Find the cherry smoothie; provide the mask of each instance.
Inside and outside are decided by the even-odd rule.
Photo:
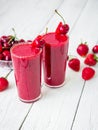
[[[46,42],[44,47],[43,50],[43,58],[44,72],[44,76],[45,84],[50,87],[58,87],[63,86],[63,85],[65,81],[65,74],[66,68],[67,56],[68,50],[69,40],[68,36],[64,35],[59,37],[60,38],[56,37],[55,33],[47,33],[43,38],[45,41]]]
[[[42,50],[38,49],[36,51],[36,49],[32,47],[32,44],[26,43],[22,43],[18,44],[11,48],[11,53],[13,65],[15,77],[16,83],[17,88],[19,97],[20,99],[21,100],[25,102],[31,102],[36,100],[40,98],[41,94],[41,54]]]

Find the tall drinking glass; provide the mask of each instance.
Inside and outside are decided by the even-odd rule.
[[[68,36],[62,35],[59,37],[55,35],[57,34],[53,33],[46,33],[48,34],[44,35],[43,39],[45,40],[45,45],[43,49],[43,56],[44,72],[44,80],[46,85],[50,87],[60,87],[64,85],[65,81],[66,68],[67,56],[68,52],[69,38]]]
[[[39,99],[41,95],[41,56],[42,50],[38,49],[37,50],[33,48],[31,44],[27,43],[21,43],[19,44],[18,44],[12,47],[11,50],[12,61],[14,70],[14,72],[16,83],[17,88],[19,97],[21,101],[27,102],[31,102],[35,101]]]

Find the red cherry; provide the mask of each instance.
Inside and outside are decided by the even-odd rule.
[[[89,67],[85,67],[82,71],[82,77],[84,80],[88,80],[92,78],[93,78],[93,77],[95,74],[95,70],[94,69]]]
[[[56,34],[55,37],[56,39],[62,42],[66,41],[68,37],[66,35],[60,34]]]
[[[69,30],[69,25],[67,24],[63,24],[61,21],[57,27],[55,32],[57,33],[55,34],[67,34]]]
[[[45,40],[41,38],[44,38],[40,35],[38,35],[32,43],[32,46],[35,47],[39,48],[43,48],[44,44],[45,44]]]
[[[56,10],[54,11],[60,16],[63,21],[63,23],[61,22],[59,23],[56,29],[55,33],[58,34],[67,34],[69,30],[69,25],[65,23],[65,21],[61,14]]]
[[[69,60],[68,65],[71,69],[75,71],[79,71],[80,69],[80,60],[77,58],[73,58]]]
[[[96,55],[89,53],[91,54],[88,54],[84,61],[84,63],[90,66],[92,66],[96,65],[97,61],[98,61],[98,57]]]
[[[81,43],[77,48],[77,52],[80,56],[85,57],[87,54],[89,50],[89,48],[87,44],[83,43]]]
[[[1,43],[0,45],[0,52],[1,54],[3,49]]]
[[[93,53],[98,53],[98,45],[95,45],[92,49]]]
[[[3,60],[4,58],[4,56],[1,52],[0,54],[0,60]]]
[[[23,43],[21,42],[25,42],[25,40],[24,39],[21,39],[17,42]]]
[[[11,55],[9,50],[4,50],[2,54],[4,55],[4,59],[8,61],[11,60]]]
[[[2,91],[8,88],[9,83],[7,79],[3,77],[1,77],[0,80],[0,91]]]

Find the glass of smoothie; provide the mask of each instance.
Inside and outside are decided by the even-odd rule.
[[[44,79],[45,85],[51,87],[60,87],[64,85],[65,81],[66,67],[67,57],[68,49],[69,41],[69,37],[66,35],[57,35],[53,32],[54,33],[48,33],[43,36],[43,38],[45,41],[45,45],[43,49],[43,57]]]
[[[13,64],[14,72],[16,83],[17,88],[19,97],[20,100],[24,102],[32,102],[38,100],[41,96],[41,59],[42,51],[41,49],[37,49],[32,47],[32,44],[28,43],[19,43],[21,44],[14,45],[11,49],[12,62]]]

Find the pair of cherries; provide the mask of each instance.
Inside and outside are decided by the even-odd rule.
[[[55,31],[55,35],[57,40],[62,41],[66,40],[66,36],[64,36],[68,33],[69,29],[69,25],[65,23],[65,21],[63,17],[61,15],[57,10],[54,11],[60,16],[63,21],[63,23],[61,22],[59,23]],[[39,48],[43,48],[43,47],[45,44],[45,39],[44,41],[43,36],[39,35],[35,38],[35,39],[32,44],[33,47],[38,49]]]

